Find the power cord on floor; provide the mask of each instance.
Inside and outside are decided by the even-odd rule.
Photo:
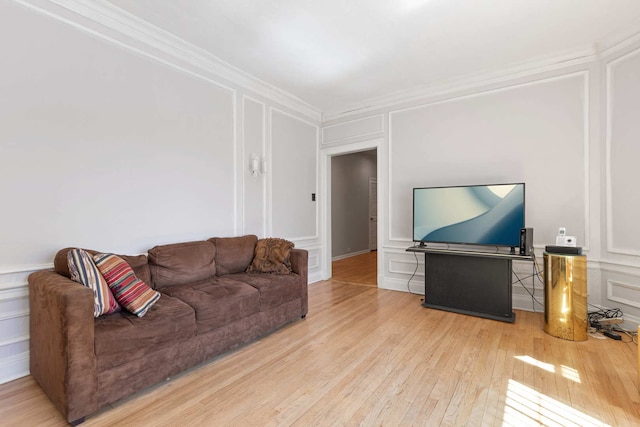
[[[590,324],[597,323],[599,320],[606,319],[618,318],[623,316],[622,310],[618,308],[610,309],[602,308],[592,304],[588,304],[595,307],[599,310],[588,312],[588,319]]]
[[[637,332],[633,331],[630,331],[622,328],[618,325],[612,325],[611,330],[625,335],[630,338],[628,339],[630,340],[624,340],[623,338],[622,342],[627,343],[633,343],[637,345],[638,344],[637,337]]]
[[[622,318],[623,316],[623,311],[619,308],[610,309],[597,306],[593,304],[588,304],[588,305],[597,309],[588,313],[588,319],[590,327],[598,333],[613,332],[622,334],[627,336],[630,340],[623,340],[621,334],[620,338],[622,342],[638,344],[637,331],[624,329],[620,324],[607,324],[603,320]]]

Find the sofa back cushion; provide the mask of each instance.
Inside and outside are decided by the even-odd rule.
[[[149,269],[148,260],[146,255],[137,255],[133,256],[123,255],[117,255],[126,261],[133,270],[136,276],[141,280],[150,285],[151,285],[151,274]],[[54,268],[55,272],[69,278],[71,277],[67,260],[68,252],[75,248],[64,248],[57,253],[54,259]],[[83,249],[92,256],[102,252],[93,250]]]
[[[149,265],[156,289],[168,286],[187,284],[214,277],[216,273],[216,246],[210,241],[194,241],[188,242],[156,246],[148,251]]]
[[[229,274],[240,273],[245,271],[253,259],[255,247],[258,239],[256,235],[248,235],[244,236],[223,238],[212,238],[208,240],[216,245],[216,268],[218,276]]]

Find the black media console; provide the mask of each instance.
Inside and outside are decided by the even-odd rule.
[[[425,299],[422,305],[426,307],[513,323],[515,319],[515,314],[512,310],[512,260],[532,261],[532,256],[525,256],[503,253],[492,253],[420,247],[416,246],[405,250],[411,252],[421,252],[425,254]]]

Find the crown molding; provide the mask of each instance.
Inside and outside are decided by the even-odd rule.
[[[640,27],[640,21],[635,28],[620,31],[613,36],[610,36],[599,45],[600,51],[600,57],[604,57],[614,55],[625,51],[626,49],[635,47],[640,41],[640,31],[638,31],[638,27]]]
[[[140,46],[134,46],[132,42],[136,42],[142,45],[147,54],[155,56],[154,52],[160,52],[207,73],[213,75],[281,105],[307,117],[317,122],[321,121],[321,111],[314,106],[281,89],[258,78],[222,60],[209,52],[186,41],[138,17],[127,12],[104,0],[44,0],[52,5],[60,7],[77,15],[71,19],[50,8],[44,9],[31,0],[14,0],[15,2],[39,11],[81,30],[100,36],[105,39],[112,40],[114,35],[106,34],[109,30],[119,35],[117,42],[134,50],[140,50]],[[98,24],[98,28],[87,28],[77,17],[83,18],[94,24]]]
[[[209,52],[190,43],[146,21],[119,8],[105,0],[12,0],[29,8],[39,11],[82,30],[113,40],[104,30],[111,30],[129,40],[116,40],[121,44],[139,50],[132,42],[142,43],[150,57],[154,51],[158,51],[279,104],[317,122],[326,122],[377,111],[384,108],[417,101],[425,98],[441,96],[494,84],[499,84],[547,72],[551,72],[564,68],[594,62],[603,55],[610,55],[639,41],[640,37],[637,26],[620,30],[594,45],[558,55],[540,58],[515,65],[509,68],[464,76],[446,81],[405,89],[325,111],[222,60]],[[60,7],[77,16],[72,19],[41,5],[45,3]],[[103,28],[97,30],[83,26],[77,18],[84,18]]]
[[[518,64],[508,68],[477,74],[464,76],[447,81],[442,81],[435,84],[419,86],[368,99],[336,109],[323,112],[322,122],[326,122],[379,111],[381,109],[417,101],[432,97],[445,96],[467,90],[472,90],[490,85],[507,83],[517,79],[530,77],[536,75],[591,63],[598,61],[601,57],[615,54],[637,44],[640,40],[639,24],[622,29],[593,45],[555,55],[538,58]]]
[[[431,85],[424,85],[398,91],[378,97],[371,98],[362,102],[337,110],[323,112],[323,123],[352,116],[375,112],[392,107],[431,98],[450,95],[486,87],[492,85],[498,85],[512,82],[516,80],[572,67],[587,64],[595,60],[597,53],[594,48],[583,48],[583,49],[566,54],[529,61],[510,68],[489,72],[482,74],[470,75]]]

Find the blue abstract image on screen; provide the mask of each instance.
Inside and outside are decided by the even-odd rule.
[[[519,184],[508,184],[473,186],[421,188],[414,188],[413,241],[508,246],[519,246],[520,229],[524,227],[524,184]]]

